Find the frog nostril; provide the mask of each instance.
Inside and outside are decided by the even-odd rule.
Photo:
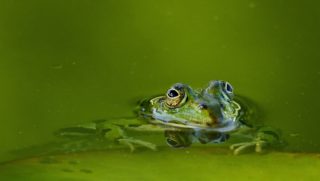
[[[208,106],[206,104],[202,103],[200,105],[199,103],[199,108],[202,109],[208,109]]]

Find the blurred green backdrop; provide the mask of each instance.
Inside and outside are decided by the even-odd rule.
[[[264,111],[264,120],[267,124],[281,129],[288,142],[288,151],[309,151],[316,152],[320,151],[319,110],[320,70],[319,66],[320,18],[319,3],[311,0],[302,1],[294,0],[231,0],[223,1],[201,0],[197,1],[175,0],[150,1],[146,0],[46,0],[0,0],[0,80],[1,84],[0,95],[0,160],[7,158],[6,151],[44,142],[49,140],[53,131],[64,126],[101,118],[131,116],[135,101],[147,96],[165,92],[167,88],[176,82],[183,82],[195,87],[205,86],[210,79],[223,79],[229,81],[235,88],[235,92],[254,100]]]

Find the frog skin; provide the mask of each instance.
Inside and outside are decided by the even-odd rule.
[[[279,134],[273,129],[269,127],[252,125],[250,118],[253,112],[245,102],[234,95],[233,88],[229,82],[218,80],[214,81],[210,81],[208,86],[204,89],[200,89],[196,90],[185,84],[179,83],[174,84],[164,95],[154,97],[141,101],[136,112],[138,117],[95,121],[85,125],[80,125],[62,129],[57,131],[56,135],[64,137],[75,137],[92,136],[115,141],[121,144],[127,145],[133,151],[137,145],[146,147],[155,150],[157,146],[151,143],[128,136],[128,131],[147,132],[164,132],[166,142],[170,147],[179,148],[187,147],[196,142],[204,144],[211,143],[222,143],[228,140],[230,136],[239,136],[246,137],[248,141],[231,144],[230,148],[236,155],[251,147],[257,152],[262,152],[264,147],[279,142]]]

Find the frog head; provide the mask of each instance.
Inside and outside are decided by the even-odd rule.
[[[165,95],[158,96],[142,101],[138,112],[140,116],[147,119],[152,122],[180,128],[206,129],[225,132],[233,129],[237,126],[236,121],[240,107],[237,103],[233,101],[233,88],[228,82],[222,81],[211,81],[207,88],[196,90],[185,84],[177,83],[172,86],[166,91]]]
[[[208,100],[214,99],[218,100],[223,111],[226,111],[230,109],[234,109],[236,105],[233,104],[235,103],[233,100],[234,97],[233,88],[231,84],[225,81],[218,80],[216,81],[211,81],[206,89],[203,90],[203,96]]]

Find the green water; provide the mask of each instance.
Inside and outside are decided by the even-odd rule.
[[[263,120],[266,124],[281,129],[288,144],[285,151],[319,153],[320,149],[320,140],[319,124],[320,56],[319,46],[320,38],[320,3],[309,0],[304,1],[290,0],[217,1],[213,0],[190,1],[174,0],[153,1],[143,0],[138,1],[128,0],[124,1],[54,0],[40,1],[42,0],[16,1],[0,0],[0,113],[1,117],[0,136],[0,162],[16,158],[8,151],[45,143],[53,139],[52,132],[59,128],[78,123],[103,118],[133,116],[132,110],[135,102],[141,98],[165,92],[174,82],[183,82],[195,87],[204,87],[209,80],[220,79],[229,81],[234,87],[236,93],[252,99],[263,111]]]

